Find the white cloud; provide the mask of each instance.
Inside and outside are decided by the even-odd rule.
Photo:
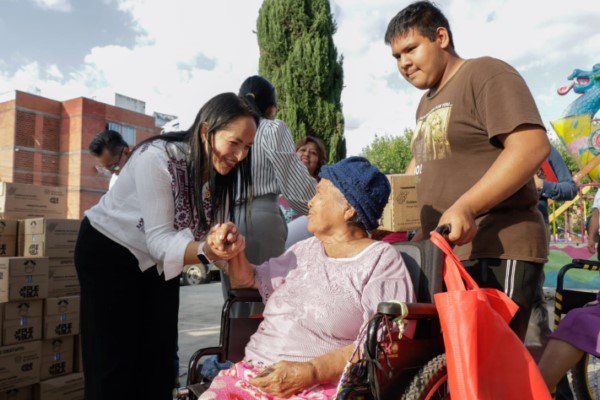
[[[34,4],[43,9],[61,12],[69,12],[73,9],[69,0],[33,0]]]
[[[57,66],[26,62],[13,74],[4,73],[0,63],[0,93],[13,89],[35,91],[37,87],[44,96],[61,100],[82,96],[91,97],[112,105],[116,92],[145,101],[147,112],[157,111],[181,116],[183,128],[190,124],[199,108],[208,98],[222,91],[236,91],[246,77],[257,73],[259,53],[255,31],[261,0],[223,0],[216,2],[189,0],[172,0],[168,3],[151,0],[103,0],[132,15],[137,38],[134,47],[114,45],[91,48],[76,70],[61,71]],[[572,94],[561,97],[556,94],[557,87],[567,84],[566,78],[574,68],[589,69],[600,60],[600,34],[595,27],[600,16],[600,6],[591,7],[587,0],[528,2],[521,0],[486,0],[478,2],[467,0],[438,0],[438,4],[449,18],[459,54],[467,58],[488,55],[506,60],[522,73],[532,90],[545,122],[557,118],[574,98]],[[338,27],[334,40],[339,54],[344,56],[344,88],[342,99],[349,155],[357,154],[372,141],[375,134],[401,135],[406,128],[413,128],[416,107],[422,94],[401,78],[383,38],[388,22],[409,1],[385,0],[331,0],[331,5]],[[37,5],[68,12],[71,4],[66,0],[35,0]]]

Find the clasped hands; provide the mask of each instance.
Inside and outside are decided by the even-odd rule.
[[[240,234],[235,224],[231,222],[217,224],[212,227],[207,236],[204,249],[208,257],[212,260],[229,260],[236,256],[245,249],[245,237]]]

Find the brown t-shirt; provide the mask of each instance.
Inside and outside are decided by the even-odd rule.
[[[532,96],[525,82],[515,69],[503,62],[489,57],[466,60],[444,87],[432,96],[424,95],[417,110],[417,122],[412,147],[416,162],[415,173],[420,176],[417,186],[423,232],[428,233],[436,227],[440,217],[458,198],[480,180],[502,151],[501,143],[496,139],[496,135],[510,133],[522,124],[535,124],[545,129]],[[475,238],[471,244],[454,248],[461,260],[491,258],[511,259],[541,263],[546,261],[548,244],[546,227],[537,206],[538,197],[533,179],[515,193],[476,219],[478,230]]]

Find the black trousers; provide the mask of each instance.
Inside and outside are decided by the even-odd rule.
[[[86,400],[113,400],[137,398],[163,400],[172,400],[175,371],[173,356],[176,350],[179,299],[179,279],[165,281],[164,276],[158,274],[155,266],[141,273],[137,260],[128,249],[114,242],[93,228],[88,219],[83,219],[75,251],[75,263],[81,287],[81,332]]]
[[[462,262],[466,269],[480,287],[493,288],[500,290],[507,294],[519,307],[519,309],[511,321],[510,326],[520,339],[524,342],[530,316],[534,303],[536,291],[540,276],[543,272],[543,264],[534,263],[516,260],[492,259],[479,259]]]

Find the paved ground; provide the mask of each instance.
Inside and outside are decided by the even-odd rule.
[[[214,346],[218,345],[221,313],[223,302],[220,282],[211,282],[211,283],[192,286],[180,286],[179,337],[180,381],[184,385],[187,377],[187,366],[190,358],[194,352],[200,348]]]

